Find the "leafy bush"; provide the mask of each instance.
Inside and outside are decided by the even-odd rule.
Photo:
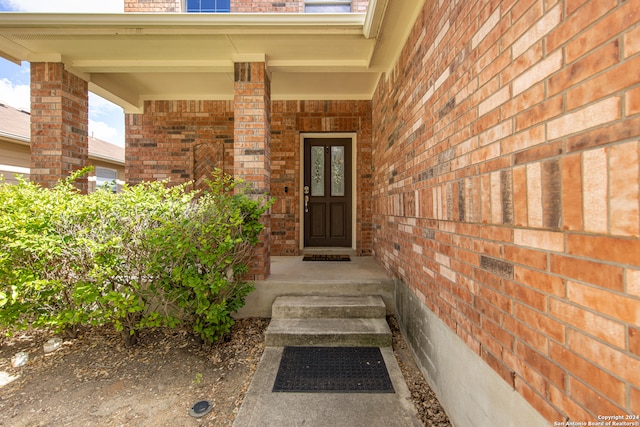
[[[51,189],[44,189],[23,180],[16,185],[0,184],[0,324],[7,332],[35,325],[73,332],[78,325],[112,324],[123,336],[127,344],[135,343],[138,330],[147,327],[184,325],[190,327],[205,340],[213,341],[229,330],[233,322],[231,314],[240,308],[252,286],[240,279],[246,270],[246,259],[262,228],[260,217],[271,204],[262,200],[253,200],[245,195],[242,184],[217,171],[209,184],[209,190],[202,193],[188,190],[186,185],[171,187],[162,182],[146,183],[131,187],[125,186],[121,192],[99,191],[84,196],[73,187],[74,176]]]

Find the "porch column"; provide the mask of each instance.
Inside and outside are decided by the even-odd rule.
[[[68,72],[62,63],[40,63],[31,63],[31,163],[30,180],[45,187],[53,187],[58,180],[68,177],[70,173],[88,165],[88,82]],[[76,182],[78,187],[83,192],[87,192],[88,182],[86,177]]]
[[[257,197],[270,193],[270,174],[271,170],[270,159],[270,119],[270,82],[265,62],[242,62],[235,63],[234,94],[234,173],[237,178],[241,178],[251,185],[253,194]],[[253,280],[264,280],[270,275],[270,211],[263,216],[264,229],[249,265],[249,278]]]

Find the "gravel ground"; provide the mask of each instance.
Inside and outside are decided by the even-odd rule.
[[[232,425],[264,349],[264,333],[269,319],[242,319],[237,322],[227,338],[213,345],[203,345],[191,334],[179,331],[156,330],[143,332],[136,347],[123,347],[119,334],[107,328],[92,328],[81,331],[77,338],[65,340],[60,348],[45,356],[42,346],[54,335],[45,331],[31,331],[3,341],[0,350],[0,426],[209,426],[224,427]],[[450,426],[447,416],[423,377],[399,331],[394,317],[389,320],[394,335],[393,344],[395,353],[412,395],[417,411],[426,426]],[[213,411],[199,420],[187,413],[192,405],[201,400],[210,400]],[[10,359],[19,351],[29,352],[29,360],[26,365],[14,369]]]

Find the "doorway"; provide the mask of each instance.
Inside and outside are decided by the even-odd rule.
[[[352,166],[352,138],[331,137],[333,138],[304,138],[303,156],[304,160],[303,187],[304,247],[352,247]]]

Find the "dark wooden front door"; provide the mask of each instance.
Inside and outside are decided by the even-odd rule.
[[[303,193],[304,201],[305,229],[305,247],[351,247],[352,243],[351,219],[352,203],[351,139],[345,138],[328,139],[314,138],[309,138],[305,140],[304,155],[304,189]]]

